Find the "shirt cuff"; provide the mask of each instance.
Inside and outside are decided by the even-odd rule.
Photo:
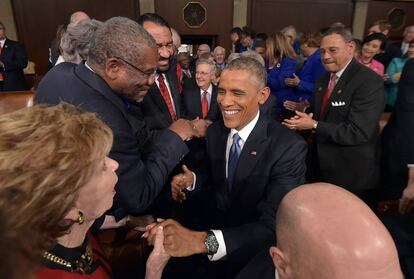
[[[193,191],[195,189],[196,181],[196,174],[193,172],[191,172],[193,176],[193,184],[185,189],[189,190],[187,191]]]
[[[408,166],[407,164],[408,168],[413,168],[414,166],[414,164],[408,164]]]
[[[221,230],[212,230],[212,231],[214,234],[219,245],[217,252],[213,255],[208,255],[209,260],[212,261],[216,261],[221,259],[227,255],[226,247],[223,234]]]

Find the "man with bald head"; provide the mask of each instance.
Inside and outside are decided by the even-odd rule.
[[[282,201],[277,212],[276,231],[277,245],[270,248],[270,255],[276,270],[269,264],[270,258],[260,260],[260,256],[256,257],[239,275],[238,279],[247,278],[248,274],[255,274],[254,278],[306,279],[338,279],[347,278],[370,279],[376,278],[389,279],[399,279],[403,278],[399,263],[396,247],[389,233],[380,221],[364,202],[348,191],[331,184],[321,183],[315,183],[301,186],[289,192]],[[268,269],[259,270],[260,265],[266,264],[266,259],[268,263]]]

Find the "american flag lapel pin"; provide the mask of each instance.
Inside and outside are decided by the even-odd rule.
[[[255,155],[253,156],[257,155],[257,152],[256,151],[252,151],[251,150],[250,155]]]

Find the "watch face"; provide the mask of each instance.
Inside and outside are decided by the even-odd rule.
[[[218,252],[219,244],[213,232],[209,231],[205,243],[207,249],[207,253],[208,255],[212,255]]]

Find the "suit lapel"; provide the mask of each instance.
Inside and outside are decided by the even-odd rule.
[[[264,154],[266,147],[265,143],[267,138],[267,126],[268,122],[266,118],[261,115],[256,125],[250,134],[248,138],[243,147],[242,151],[238,160],[238,163],[234,180],[234,184],[232,190],[232,196],[236,195],[242,189],[244,184],[243,182],[250,174],[256,165],[262,154]]]
[[[321,109],[322,101],[328,85],[329,79],[330,74],[329,73],[324,75],[323,76],[316,84],[315,89],[314,105],[314,109],[315,119],[320,119],[320,113]]]
[[[168,108],[162,95],[159,88],[155,82],[151,85],[148,95],[152,100],[151,100],[159,109],[162,113],[162,116],[166,119],[167,123],[171,123],[172,121]]]
[[[8,52],[10,47],[9,44],[9,40],[6,38],[5,42],[3,46],[2,51],[0,55],[1,59],[2,58],[4,57],[5,59],[7,52]]]
[[[321,114],[321,119],[324,119],[331,109],[332,105],[330,104],[335,101],[339,97],[344,93],[345,88],[349,81],[352,77],[353,67],[354,69],[354,63],[360,63],[353,59],[352,60],[341,76],[336,85],[330,97],[327,102],[325,109],[322,115]]]
[[[172,70],[170,66],[170,69],[168,73],[166,75],[167,80],[169,84],[171,94],[174,104],[176,112],[177,119],[180,118],[180,94],[178,88],[178,78],[176,77],[175,66]],[[173,69],[174,71],[174,72],[172,71]],[[175,65],[177,64],[172,64]]]
[[[125,110],[125,105],[120,97],[115,94],[114,92],[104,80],[100,76],[85,67],[84,63],[81,63],[75,67],[75,73],[79,79],[83,80],[87,84],[93,88],[98,91],[103,95],[117,107],[118,107],[125,117],[127,117],[126,108]]]
[[[190,92],[191,103],[190,101],[192,107],[189,109],[193,110],[194,115],[196,115],[202,118],[202,108],[200,90],[199,88],[196,84],[193,91]]]
[[[215,120],[216,118],[218,106],[217,103],[217,95],[218,91],[217,86],[213,85],[212,88],[212,92],[211,97],[209,110],[207,116],[208,120],[209,119]]]

